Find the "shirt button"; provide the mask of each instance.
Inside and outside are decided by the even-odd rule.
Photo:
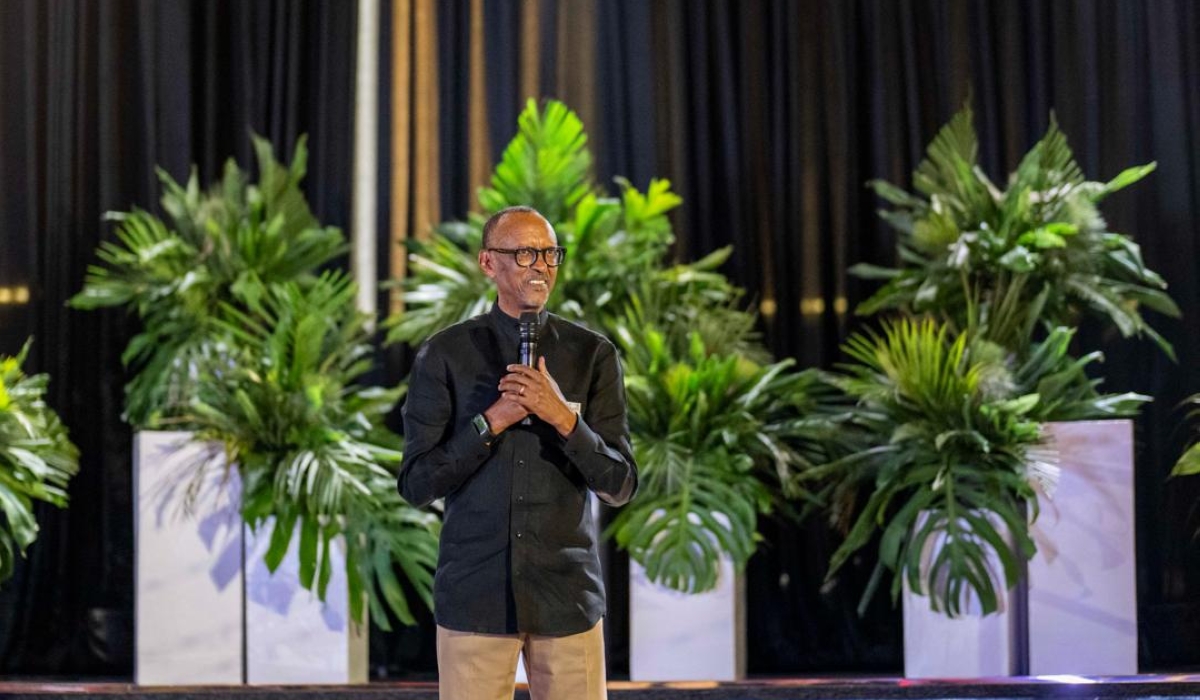
[[[525,463],[522,459],[522,461],[518,461],[518,466],[522,467],[526,464]]]
[[[519,495],[517,498],[518,503],[519,502],[523,502],[524,501],[524,497]]]
[[[520,539],[523,537],[523,534],[519,532],[516,535],[517,538]]]

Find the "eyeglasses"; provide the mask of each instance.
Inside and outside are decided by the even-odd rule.
[[[512,255],[517,265],[523,267],[531,267],[536,263],[539,253],[548,267],[556,267],[562,264],[566,253],[566,247],[557,246],[542,249],[528,248],[529,247],[513,249],[487,248],[487,251]]]

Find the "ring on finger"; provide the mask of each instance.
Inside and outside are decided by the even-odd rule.
[[[526,387],[522,386],[519,392],[520,397],[525,395],[525,388]]]

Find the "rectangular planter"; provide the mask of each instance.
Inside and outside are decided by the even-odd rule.
[[[1067,422],[1048,424],[1049,447],[1059,452],[1060,480],[1051,498],[1041,498],[1041,515],[1031,530],[1039,552],[1028,566],[1029,673],[1036,675],[1135,675],[1138,670],[1135,536],[1134,538],[1133,423],[1129,420]]]
[[[344,547],[335,546],[331,578],[324,603],[299,584],[299,526],[294,534],[288,554],[273,574],[268,570],[263,560],[269,545],[271,525],[265,523],[257,534],[246,530],[246,681],[250,684],[342,684],[367,682],[367,632],[365,624],[353,624],[349,617]]]
[[[240,483],[235,471],[226,480],[223,457],[219,449],[190,441],[190,432],[138,432],[134,437],[135,549],[135,683],[145,685],[237,684],[243,683],[243,584],[242,563],[243,529],[239,511]],[[184,494],[190,484],[195,488],[197,513],[184,512]]]
[[[336,560],[324,604],[298,584],[298,535],[294,536],[290,551],[273,575],[262,561],[269,542],[269,526],[256,535],[240,518],[240,483],[236,470],[226,471],[220,447],[190,442],[190,433],[145,431],[135,435],[135,597],[136,619],[135,682],[143,685],[364,683],[367,679],[367,638],[365,626],[350,623],[344,559]],[[183,511],[188,484],[195,484],[194,514]]]
[[[743,576],[737,574],[729,557],[722,557],[717,588],[712,591],[691,595],[667,589],[647,580],[643,567],[630,561],[630,678],[634,681],[679,681],[696,680],[733,681],[745,678],[745,589]]]
[[[993,582],[1000,594],[1000,610],[985,617],[972,591],[968,603],[959,618],[951,618],[942,613],[931,610],[929,598],[912,593],[906,581],[902,597],[904,645],[904,675],[908,678],[970,678],[1014,675],[1019,670],[1021,645],[1018,637],[1019,609],[1015,591],[1005,591],[999,558],[992,552],[988,565],[995,574]],[[930,562],[938,550],[939,537],[929,538],[922,554],[922,562]]]

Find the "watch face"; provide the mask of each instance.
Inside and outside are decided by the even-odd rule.
[[[479,435],[489,442],[494,437],[487,422],[485,417],[481,414],[477,414],[473,417],[472,422]]]

